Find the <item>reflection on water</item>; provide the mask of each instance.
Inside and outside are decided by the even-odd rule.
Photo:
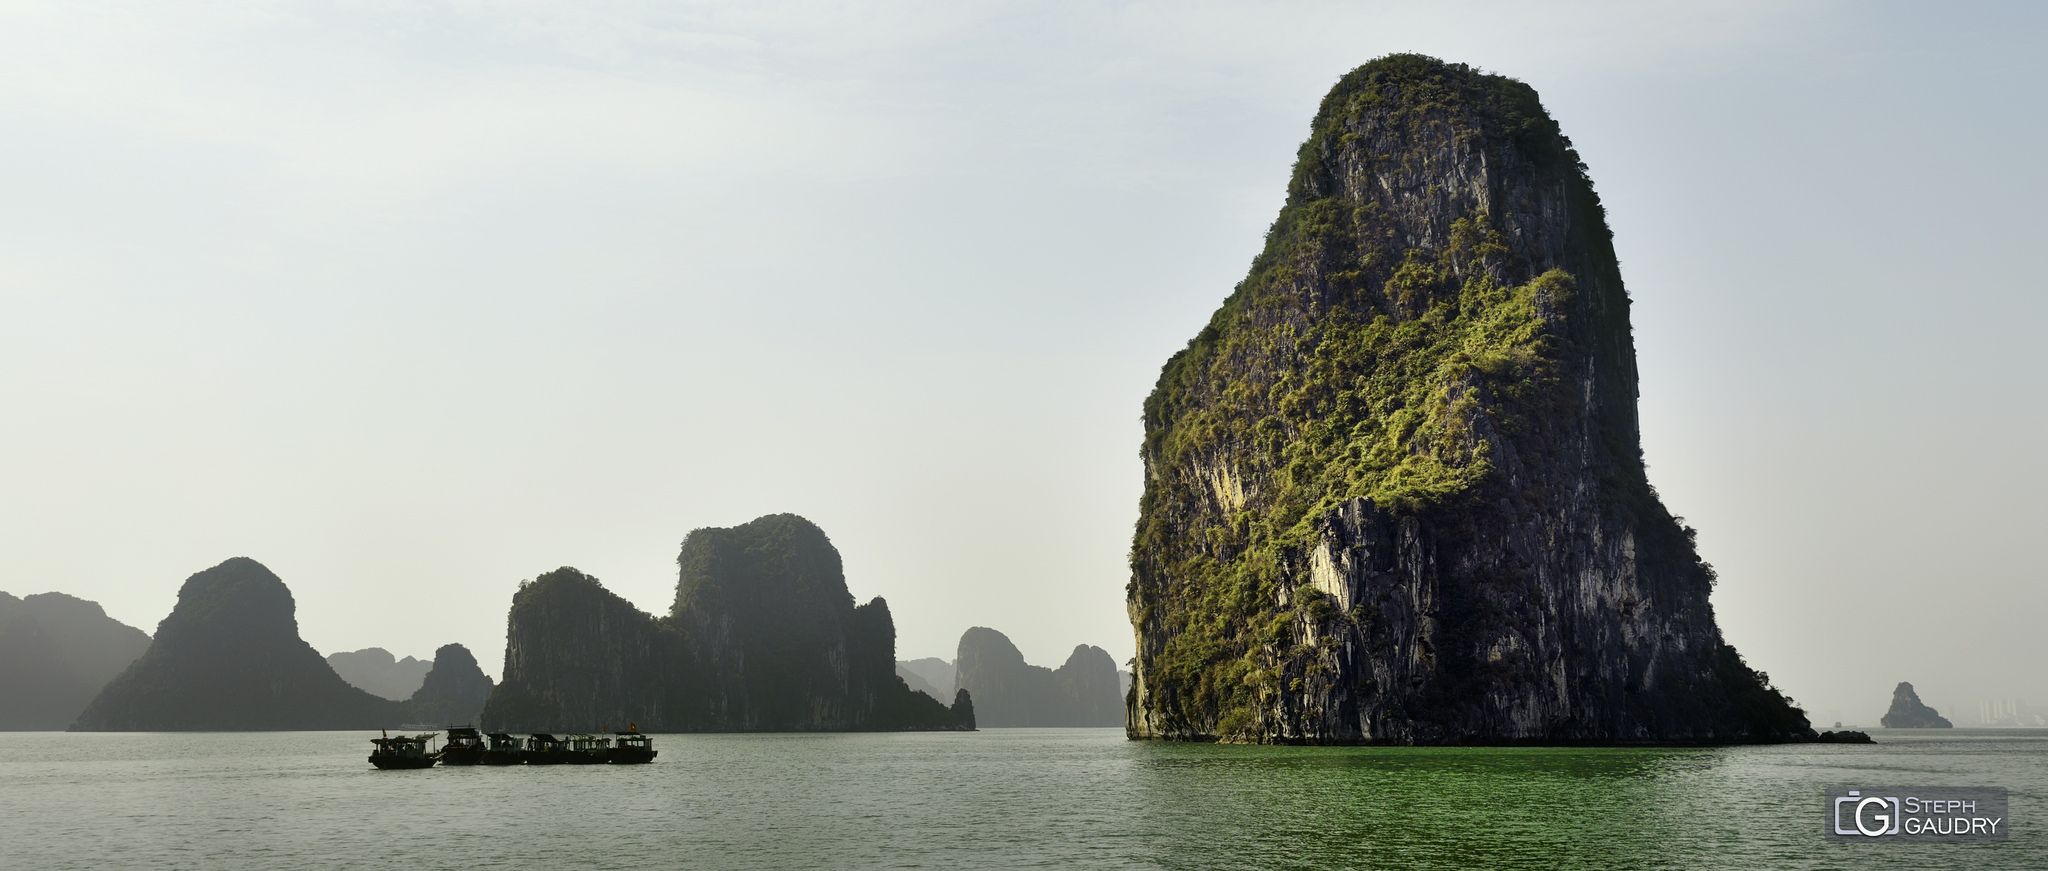
[[[486,866],[604,868],[1012,867],[1249,868],[2048,868],[2048,730],[1882,731],[1879,745],[1701,749],[1409,748],[1269,748],[1124,742],[1118,730],[1012,730],[959,734],[660,736],[654,765],[377,772],[366,765],[366,733],[0,735],[0,868],[465,868]],[[1836,783],[2008,786],[2013,836],[2006,844],[1961,846],[1823,843],[1822,789]]]
[[[1672,853],[1673,839],[1686,835],[1686,825],[1662,811],[1723,757],[1716,751],[1571,750],[1515,748],[1428,748],[1324,749],[1150,747],[1139,776],[1150,830],[1178,829],[1179,837],[1161,839],[1162,864],[1177,867],[1561,867],[1637,868]]]

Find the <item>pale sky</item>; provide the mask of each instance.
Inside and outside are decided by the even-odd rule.
[[[1817,717],[1873,724],[1901,679],[1946,713],[1991,697],[2047,701],[2048,590],[2040,558],[2048,426],[2036,333],[2042,319],[2048,14],[2025,4],[1633,3],[48,3],[0,1],[0,590],[57,590],[100,601],[115,618],[153,632],[186,576],[236,555],[262,560],[293,588],[303,636],[323,653],[380,645],[402,658],[459,640],[495,675],[517,581],[572,564],[653,614],[671,603],[678,543],[691,529],[795,511],[833,537],[856,598],[888,597],[903,658],[946,657],[969,625],[1000,628],[1036,663],[1056,666],[1078,642],[1133,653],[1122,593],[1140,483],[1140,404],[1159,372],[1247,271],[1321,96],[1348,69],[1395,50],[1423,52],[1528,81],[1576,143],[1607,206],[1634,306],[1650,476],[1722,574],[1715,601],[1727,637]]]

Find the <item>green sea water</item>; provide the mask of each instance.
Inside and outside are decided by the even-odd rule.
[[[1092,868],[1240,869],[1404,868],[2048,869],[2048,730],[1877,731],[1877,746],[1818,745],[1700,749],[1420,748],[1289,748],[1133,743],[1111,729],[993,729],[972,733],[658,736],[659,760],[648,766],[478,768],[380,772],[365,764],[369,734],[348,732],[160,734],[0,733],[0,869],[203,868],[207,869]],[[1853,784],[2009,788],[2011,839],[1986,846],[1823,843],[1823,788]]]

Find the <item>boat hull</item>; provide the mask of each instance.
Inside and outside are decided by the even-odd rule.
[[[393,770],[420,769],[432,767],[437,762],[434,758],[420,757],[380,756],[373,755],[367,758],[372,765],[381,770]]]
[[[644,764],[651,763],[659,752],[653,749],[611,748],[609,760],[612,764]]]
[[[442,749],[439,759],[441,764],[451,766],[467,766],[479,764],[486,753],[482,748],[468,747],[451,747]]]

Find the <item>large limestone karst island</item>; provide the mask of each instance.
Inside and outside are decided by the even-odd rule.
[[[882,598],[857,606],[846,585],[838,552],[818,527],[795,514],[770,515],[731,529],[699,529],[686,536],[679,557],[680,576],[674,606],[663,619],[645,613],[574,568],[557,569],[521,586],[510,610],[503,683],[490,696],[481,719],[486,728],[512,731],[617,729],[633,723],[644,731],[825,731],[974,728],[972,702],[962,692],[951,707],[911,689],[896,675],[894,623]]]
[[[70,728],[79,731],[225,731],[383,729],[423,720],[444,725],[474,722],[493,686],[466,648],[456,643],[440,648],[421,686],[403,701],[381,697],[349,684],[299,634],[295,599],[286,584],[259,561],[238,556],[189,577],[181,587],[175,608],[159,625],[155,639],[142,636],[147,648],[92,697]]]
[[[106,685],[80,715],[73,729],[85,731],[197,731],[360,729],[395,727],[405,720],[405,704],[381,698],[345,683],[318,653],[299,636],[294,598],[280,578],[255,560],[239,556],[191,576],[181,588],[174,611],[162,621],[146,652]]]
[[[1286,201],[1248,275],[1195,338],[1168,362],[1144,407],[1146,475],[1127,598],[1138,653],[1126,724],[1132,738],[1317,743],[1705,743],[1804,739],[1813,735],[1803,715],[1721,639],[1709,600],[1714,575],[1648,482],[1638,442],[1636,369],[1627,298],[1602,208],[1577,155],[1526,84],[1428,58],[1396,54],[1346,74],[1324,100],[1295,164]]]

